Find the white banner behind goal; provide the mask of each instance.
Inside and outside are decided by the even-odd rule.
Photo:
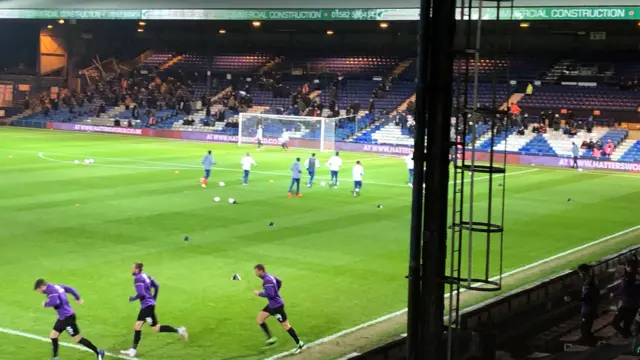
[[[239,145],[247,143],[247,139],[251,139],[252,144],[257,142],[256,135],[260,126],[263,130],[263,143],[266,145],[273,145],[280,144],[283,134],[285,130],[289,138],[289,147],[316,149],[323,151],[330,151],[335,149],[336,134],[336,125],[340,118],[330,118],[298,116],[265,114],[249,113],[240,113],[238,121],[238,128],[239,132],[238,141]]]

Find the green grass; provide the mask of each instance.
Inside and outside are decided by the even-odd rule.
[[[0,326],[46,337],[55,319],[53,310],[39,308],[45,297],[32,291],[33,282],[39,277],[76,287],[86,302],[76,308],[83,334],[112,353],[130,346],[133,325],[139,306],[126,301],[134,291],[129,268],[134,261],[144,261],[147,270],[162,286],[157,312],[161,323],[188,326],[192,341],[183,344],[177,337],[144,331],[138,355],[144,359],[258,359],[291,349],[293,344],[273,320],[269,323],[281,342],[272,348],[262,349],[263,337],[254,319],[266,301],[251,294],[261,283],[252,273],[253,264],[262,263],[284,282],[282,292],[291,321],[300,336],[309,342],[405,307],[410,209],[410,192],[406,183],[406,170],[403,160],[366,154],[342,153],[345,162],[340,189],[306,188],[302,198],[288,199],[289,167],[295,156],[308,157],[307,149],[285,154],[274,148],[258,153],[247,147],[85,133],[0,129],[0,281],[5,290],[0,300]],[[507,182],[506,225],[504,267],[506,272],[638,224],[637,205],[640,201],[640,176],[566,171],[512,167]],[[48,344],[0,333],[0,359],[43,358],[49,354]],[[201,156],[211,147],[218,165],[209,189],[199,187]],[[361,197],[351,196],[350,169],[356,159],[363,160],[366,174]],[[251,175],[249,187],[240,186],[240,157],[250,149],[259,166]],[[475,205],[487,205],[486,180],[477,180]],[[74,349],[61,348],[64,359],[84,359],[89,355]],[[214,196],[237,199],[239,205],[212,202]],[[95,159],[95,165],[73,165],[73,160]],[[231,281],[233,273],[241,273],[243,281]],[[474,253],[484,254],[483,246],[474,246]],[[329,172],[321,168],[319,177],[327,178]],[[318,154],[323,164],[329,155]],[[213,183],[226,181],[224,189]],[[193,241],[185,244],[183,237],[190,236]],[[474,273],[481,266],[474,262]]]

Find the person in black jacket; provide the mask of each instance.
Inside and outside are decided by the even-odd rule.
[[[581,292],[581,312],[582,320],[580,328],[581,337],[580,342],[586,345],[595,345],[596,340],[592,332],[593,323],[597,317],[599,291],[595,282],[591,268],[588,264],[581,264],[578,268],[578,272],[583,281]]]
[[[615,295],[619,296],[621,304],[612,322],[612,326],[619,334],[625,338],[631,337],[631,328],[635,316],[638,310],[638,287],[636,279],[637,273],[637,267],[633,260],[629,260],[625,265],[625,272],[620,284],[620,287]]]

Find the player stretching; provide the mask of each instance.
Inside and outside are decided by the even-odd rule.
[[[356,165],[353,166],[352,170],[352,174],[354,185],[354,189],[353,194],[355,198],[359,193],[362,187],[362,180],[364,173],[364,169],[360,162],[361,161],[356,161]]]
[[[258,146],[257,151],[260,151],[263,147],[263,141],[262,143],[263,137],[263,130],[262,125],[259,125],[257,129],[256,136],[256,138]]]
[[[329,167],[331,174],[331,185],[335,188],[337,188],[338,184],[338,173],[341,166],[342,168],[342,160],[339,156],[339,152],[337,150],[335,154],[335,155],[330,157],[330,158],[327,163],[327,167]]]
[[[53,355],[53,360],[58,360],[59,338],[60,334],[65,331],[72,337],[75,342],[81,344],[95,353],[98,360],[102,360],[105,355],[104,350],[100,350],[90,341],[80,335],[80,331],[77,325],[75,312],[70,305],[67,297],[67,293],[72,295],[76,300],[77,304],[82,304],[83,301],[78,293],[71,287],[64,285],[49,284],[43,279],[38,279],[33,289],[48,296],[48,300],[43,303],[43,307],[51,307],[55,309],[58,315],[58,318],[53,327],[50,334],[50,339],[52,343]]]
[[[212,166],[216,164],[212,156],[212,154],[211,150],[208,150],[208,152],[204,157],[202,160],[202,164],[204,168],[204,176],[201,180],[201,186],[204,188],[208,187],[207,186],[208,180],[210,176]]]
[[[281,137],[281,145],[283,149],[283,151],[289,151],[289,145],[288,147],[289,139],[289,135],[286,129],[283,129],[283,131]]]
[[[135,263],[132,267],[132,274],[134,277],[134,284],[136,291],[136,295],[129,297],[129,302],[140,301],[141,309],[138,315],[137,320],[134,326],[134,337],[132,349],[121,351],[122,354],[132,357],[136,357],[137,348],[141,339],[141,329],[145,321],[157,333],[176,333],[180,335],[188,342],[188,334],[186,328],[182,327],[177,329],[171,326],[159,324],[155,312],[155,306],[159,290],[159,284],[152,278],[143,271],[143,263]],[[152,294],[152,287],[154,290]]]
[[[300,162],[300,158],[296,158],[296,160],[292,165],[290,169],[292,174],[292,179],[290,187],[288,191],[288,197],[291,198],[292,196],[293,186],[296,185],[296,196],[301,198],[302,194],[300,192],[300,183],[302,170],[302,166]]]
[[[266,273],[264,265],[259,264],[254,267],[256,275],[263,280],[263,291],[255,290],[254,295],[268,299],[268,303],[258,315],[257,320],[258,324],[267,335],[266,346],[274,345],[278,339],[272,335],[265,321],[270,316],[274,316],[278,322],[280,322],[283,328],[290,335],[297,345],[294,351],[295,355],[303,349],[305,345],[298,337],[295,331],[289,323],[284,307],[284,303],[278,292],[282,285],[282,281],[273,275]]]
[[[405,157],[405,161],[407,166],[409,176],[408,177],[408,187],[413,187],[414,166],[414,164],[413,153],[409,155]]]
[[[241,159],[241,163],[244,174],[242,181],[243,181],[242,185],[247,185],[249,176],[250,174],[251,166],[257,166],[256,162],[254,160],[250,155],[251,154],[247,152],[245,156]]]
[[[311,157],[305,161],[305,168],[307,169],[309,176],[309,180],[307,184],[307,187],[311,187],[313,183],[314,178],[316,169],[320,167],[320,163],[317,161],[315,153],[312,153]]]

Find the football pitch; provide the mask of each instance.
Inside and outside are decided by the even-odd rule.
[[[327,167],[319,168],[315,187],[303,189],[303,198],[288,198],[289,167],[297,155],[304,160],[312,151],[295,149],[286,154],[274,146],[258,153],[253,146],[175,141],[166,139],[84,133],[4,128],[0,132],[0,281],[4,290],[0,302],[0,359],[44,359],[50,357],[50,344],[20,335],[28,334],[47,338],[56,317],[53,310],[40,307],[45,298],[32,290],[37,277],[76,287],[86,303],[75,307],[82,335],[113,354],[130,347],[139,304],[127,302],[135,292],[130,271],[132,262],[144,261],[146,271],[161,284],[157,312],[161,324],[188,327],[191,340],[186,344],[178,335],[156,334],[146,327],[138,351],[139,359],[262,359],[291,349],[295,344],[273,319],[267,320],[279,343],[263,349],[264,337],[254,318],[267,302],[251,293],[262,285],[252,272],[258,262],[284,281],[281,293],[292,325],[303,340],[311,342],[406,307],[406,297],[411,193],[408,187],[406,165],[402,159],[371,154],[341,153],[344,163],[338,190],[318,185],[329,178]],[[504,272],[513,270],[638,225],[638,205],[640,201],[640,176],[628,174],[513,166],[508,167],[504,254]],[[208,189],[200,188],[201,158],[211,148],[216,162]],[[365,169],[364,184],[360,197],[352,197],[351,167],[360,159]],[[251,173],[248,186],[241,186],[240,158],[249,150],[259,166]],[[487,204],[486,178],[478,175],[475,202],[479,209]],[[61,359],[89,359],[89,353],[61,346]],[[323,166],[330,154],[317,153]],[[241,275],[241,281],[231,280],[236,273]],[[95,164],[81,164],[91,157]],[[225,201],[234,197],[236,206]],[[484,255],[482,246],[473,250]],[[61,340],[72,341],[65,333]]]

